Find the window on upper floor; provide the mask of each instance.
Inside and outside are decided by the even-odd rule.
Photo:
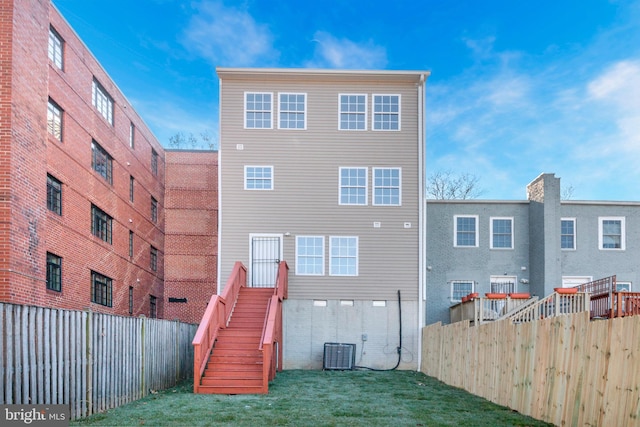
[[[513,249],[514,245],[513,238],[513,218],[501,217],[493,217],[491,220],[491,249]]]
[[[273,166],[245,166],[244,171],[244,190],[273,190]]]
[[[401,205],[401,168],[373,168],[373,205],[397,206]]]
[[[454,247],[478,247],[479,243],[478,232],[478,215],[454,215]]]
[[[296,236],[296,275],[324,275],[324,267],[325,263],[324,256],[324,236]]]
[[[91,271],[92,298],[92,302],[108,307],[112,307],[112,291],[113,283],[112,279],[94,271]]]
[[[330,256],[330,263],[329,267],[330,275],[335,276],[358,276],[358,237],[350,236],[330,236],[330,246],[329,250]]]
[[[108,123],[112,125],[114,124],[113,119],[114,102],[113,99],[100,83],[94,78],[92,85],[92,104]]]
[[[299,130],[306,129],[306,94],[302,93],[279,93],[279,129],[297,129]]]
[[[135,148],[135,126],[132,121],[130,123],[129,142],[130,148],[133,149]]]
[[[153,197],[151,197],[150,212],[151,219],[153,223],[157,222],[158,218],[158,204],[157,200]]]
[[[134,304],[134,288],[131,286],[129,286],[129,314],[131,315],[133,314]]]
[[[51,175],[47,174],[47,208],[51,211],[61,216],[62,210],[62,183]]]
[[[153,148],[151,151],[151,170],[154,176],[158,174],[158,154]]]
[[[157,318],[157,299],[155,296],[151,295],[150,296],[150,318]]]
[[[58,141],[62,142],[63,136],[63,110],[54,101],[49,98],[48,102],[47,117],[47,126],[49,134],[55,137]]]
[[[339,205],[367,205],[367,180],[368,180],[366,167],[357,167],[353,168],[347,167],[341,167],[339,170]]]
[[[373,95],[373,112],[372,119],[373,121],[372,130],[388,130],[395,131],[400,130],[400,95]]]
[[[158,249],[152,246],[150,248],[150,269],[153,271],[157,271],[158,259]]]
[[[339,94],[339,130],[366,130],[366,120],[367,110],[366,106],[367,102],[367,94]]]
[[[250,129],[270,129],[273,127],[272,122],[272,93],[245,93],[245,128]]]
[[[631,292],[632,290],[632,283],[628,281],[616,281],[616,291],[619,292]]]
[[[63,66],[64,41],[57,31],[52,27],[50,27],[49,31],[48,52],[48,56],[52,63],[58,68],[62,70]]]
[[[110,244],[112,243],[112,217],[107,214],[96,206],[92,204],[91,206],[92,228],[92,233],[93,235]]]
[[[62,258],[54,254],[47,252],[47,267],[46,274],[47,274],[46,281],[46,288],[54,291],[61,292],[61,275],[62,271],[61,268]]]
[[[132,258],[133,258],[134,254],[134,233],[133,231],[129,231],[129,257]]]
[[[625,250],[625,217],[599,217],[599,248],[602,250]]]
[[[475,282],[470,280],[455,280],[450,282],[450,289],[451,293],[450,296],[451,302],[461,302],[462,298],[474,292],[474,288]]]
[[[134,203],[134,196],[135,180],[133,176],[130,176],[129,190],[130,196],[130,202]]]
[[[568,250],[576,250],[576,218],[561,218],[561,249]]]
[[[92,141],[91,147],[92,149],[92,168],[100,175],[110,184],[112,184],[112,165],[113,161],[111,156],[95,141]]]

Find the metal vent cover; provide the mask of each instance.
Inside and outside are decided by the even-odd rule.
[[[355,344],[333,343],[324,343],[323,370],[350,370],[354,369],[355,361],[355,354],[356,346]]]

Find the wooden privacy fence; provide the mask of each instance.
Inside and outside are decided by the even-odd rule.
[[[448,325],[434,324],[423,328],[423,348],[422,371],[450,385],[462,388],[472,393],[535,418],[558,425],[583,426],[640,426],[640,316],[590,321],[588,311],[525,323],[515,324],[509,321],[501,321],[470,327],[469,320]]]
[[[175,385],[177,381],[191,377],[193,373],[193,350],[191,344],[197,326],[171,321],[143,318],[132,318],[82,311],[61,310],[0,303],[0,404],[68,404],[72,419],[85,417],[144,397],[152,390],[164,389]]]

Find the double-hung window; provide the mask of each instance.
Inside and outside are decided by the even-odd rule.
[[[63,62],[64,42],[61,36],[57,32],[56,30],[50,27],[49,31],[48,52],[48,56],[52,63],[59,69],[63,70]]]
[[[112,243],[112,223],[113,219],[107,214],[96,206],[92,204],[91,206],[92,224],[92,233],[93,235],[110,244]]]
[[[401,204],[401,168],[373,168],[373,205],[400,206]]]
[[[400,95],[373,95],[373,121],[372,130],[388,130],[395,131],[400,130]]]
[[[92,295],[92,302],[108,307],[112,307],[112,279],[94,271],[91,271]]]
[[[273,166],[245,166],[244,176],[245,174],[244,185],[244,190],[273,190]]]
[[[155,296],[151,295],[150,296],[150,318],[157,318],[157,299]]]
[[[150,211],[151,221],[155,223],[157,222],[158,218],[158,204],[157,200],[153,197],[151,197]]]
[[[324,275],[324,264],[325,266],[324,251],[325,243],[324,236],[296,236],[296,275]]]
[[[61,216],[62,210],[62,183],[58,180],[52,176],[48,174],[47,177],[47,208],[51,211]]]
[[[270,129],[273,127],[272,122],[272,93],[245,93],[245,128],[250,129]]]
[[[366,167],[341,167],[339,170],[339,205],[367,205],[367,182],[368,180]]]
[[[561,249],[566,250],[576,250],[576,218],[561,218]]]
[[[339,130],[366,130],[367,100],[367,94],[339,94]]]
[[[625,250],[625,217],[599,217],[599,249],[604,250]]]
[[[358,276],[358,237],[350,236],[330,236],[330,246],[329,250],[330,256],[330,265],[329,267],[330,275],[335,276]]]
[[[58,256],[51,253],[47,252],[47,268],[46,287],[47,289],[59,292],[61,291],[61,268],[62,258]]]
[[[302,93],[279,93],[279,129],[306,129],[306,94]]]
[[[48,101],[47,118],[47,126],[49,134],[55,137],[58,141],[62,142],[63,136],[63,111],[53,100],[49,99]]]
[[[153,271],[157,271],[158,259],[158,249],[152,246],[150,248],[150,269]]]
[[[153,148],[151,151],[151,171],[153,175],[157,175],[158,173],[158,154]]]
[[[454,247],[478,247],[478,215],[454,215]]]
[[[113,117],[114,103],[113,99],[100,83],[94,78],[93,82],[92,91],[92,104],[96,109],[103,117],[107,122],[113,126]]]
[[[462,298],[474,292],[474,281],[468,280],[455,280],[450,282],[451,288],[450,286],[451,292],[450,297],[452,302],[461,302]]]
[[[501,218],[495,217],[491,219],[491,249],[513,249],[513,218]]]
[[[92,168],[100,175],[110,184],[112,184],[112,165],[113,161],[111,156],[95,141],[92,141],[91,147],[92,149]]]

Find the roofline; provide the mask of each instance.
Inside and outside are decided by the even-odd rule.
[[[302,74],[312,76],[359,76],[366,75],[374,77],[415,77],[415,81],[421,81],[425,79],[430,75],[430,71],[393,70],[383,70],[333,69],[303,68],[240,68],[216,67],[216,72],[220,78],[225,75],[259,75],[264,77],[266,75],[275,75]]]
[[[502,200],[480,199],[425,199],[427,204],[491,204],[528,204],[531,202],[528,200]]]

